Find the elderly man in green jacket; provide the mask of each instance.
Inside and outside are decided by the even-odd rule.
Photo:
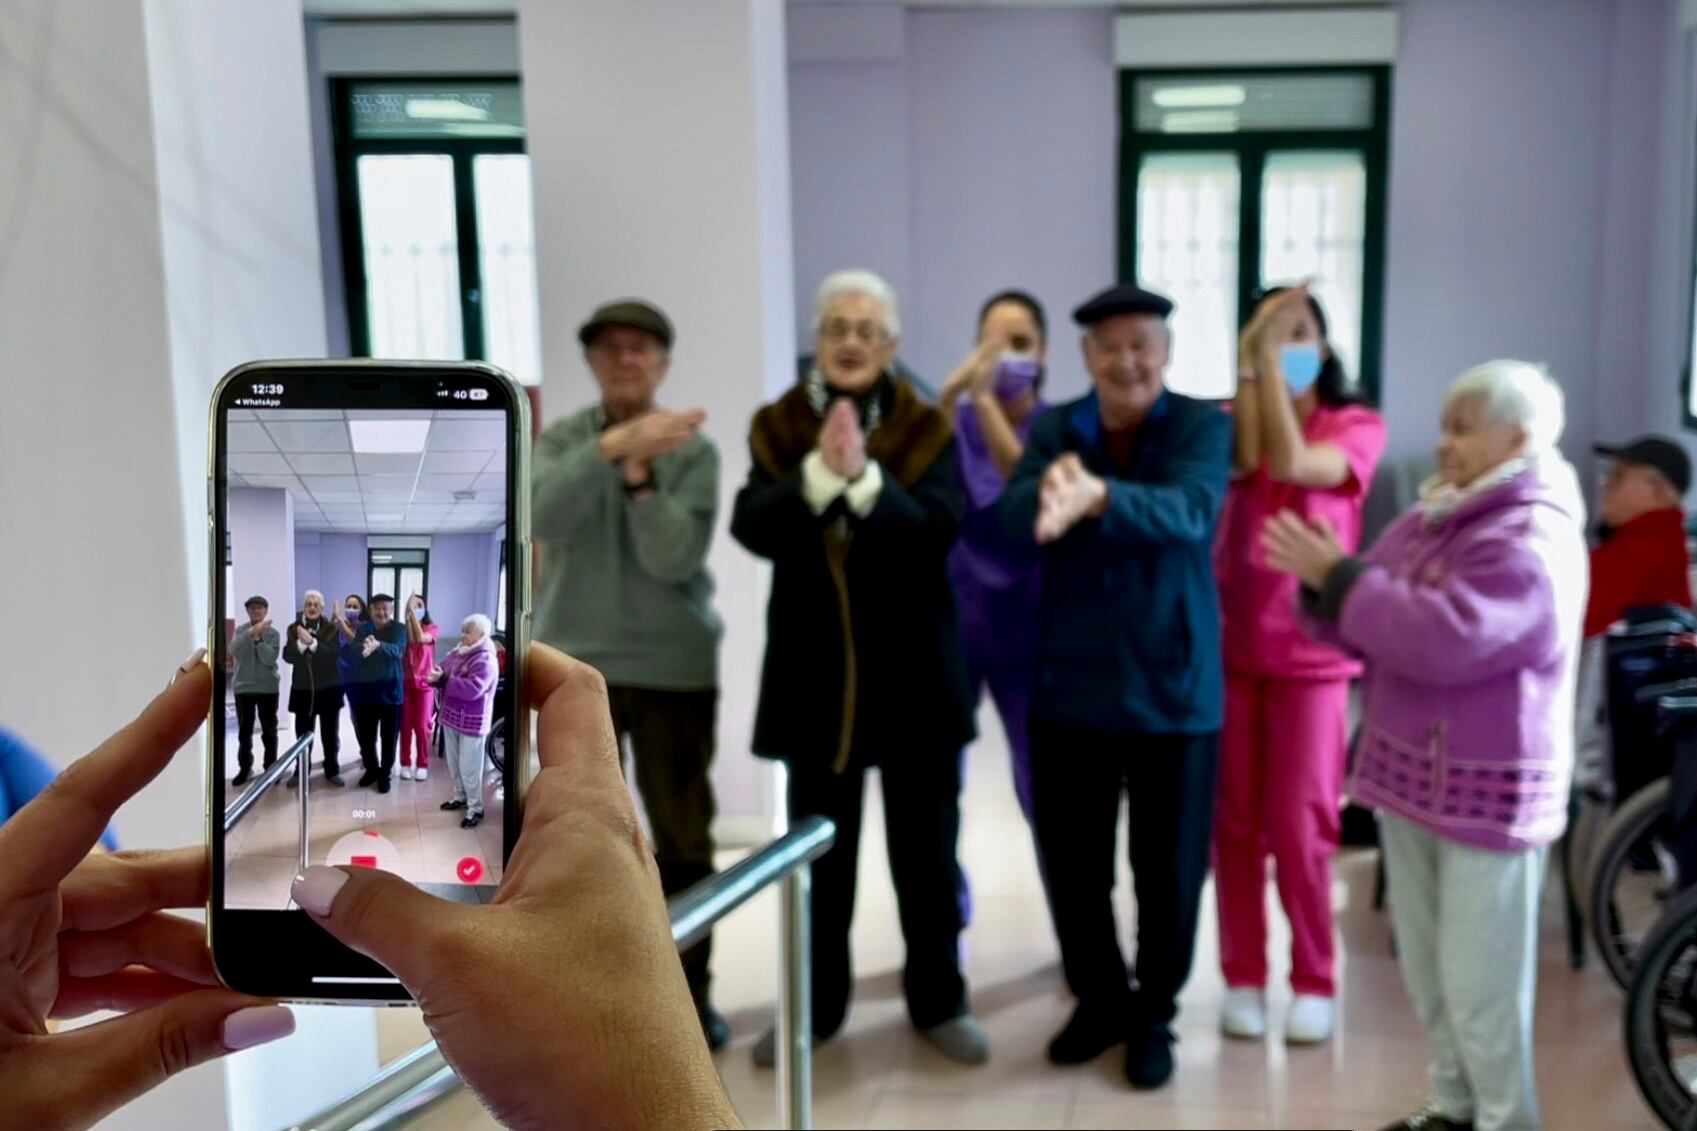
[[[533,529],[545,550],[537,636],[599,669],[608,683],[614,726],[621,740],[628,736],[662,883],[669,896],[713,874],[711,823],[716,808],[708,771],[714,751],[718,693],[717,652],[723,626],[712,604],[713,581],[705,563],[715,523],[719,496],[719,455],[700,431],[706,413],[659,408],[655,396],[669,369],[674,330],[664,314],[646,301],[624,300],[599,307],[578,332],[601,395],[600,402],[549,426],[537,444],[533,484]],[[709,1044],[718,1049],[729,1039],[728,1025],[709,1003],[709,939],[683,955],[685,970]]]

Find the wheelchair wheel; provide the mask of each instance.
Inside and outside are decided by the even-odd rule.
[[[1697,1128],[1697,892],[1688,892],[1669,904],[1666,915],[1642,944],[1636,971],[1629,987],[1624,1029],[1627,1054],[1639,1091],[1666,1127],[1690,1131]]]
[[[1612,815],[1599,835],[1590,874],[1588,909],[1593,938],[1610,974],[1623,989],[1631,982],[1640,948],[1661,917],[1667,897],[1678,886],[1672,859],[1659,841],[1658,828],[1665,813],[1669,784],[1664,778],[1638,791]]]
[[[497,719],[493,724],[487,737],[486,750],[489,759],[494,765],[498,773],[504,781],[506,766],[506,719]]]

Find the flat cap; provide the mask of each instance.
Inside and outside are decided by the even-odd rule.
[[[1150,314],[1163,318],[1169,317],[1175,304],[1165,296],[1145,290],[1133,284],[1126,283],[1114,286],[1093,297],[1073,311],[1073,318],[1080,326],[1090,326],[1114,316],[1129,314]]]
[[[629,327],[652,334],[667,349],[671,348],[674,338],[673,326],[662,311],[651,304],[639,299],[624,299],[605,304],[595,310],[591,317],[579,328],[578,337],[583,346],[588,347],[604,328],[615,325]]]

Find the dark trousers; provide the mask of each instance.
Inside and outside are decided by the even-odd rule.
[[[368,772],[380,773],[386,777],[391,774],[396,760],[401,705],[370,702],[360,703],[355,715],[355,726],[362,762]],[[376,757],[379,732],[381,736],[381,764]]]
[[[958,937],[964,925],[957,893],[961,875],[955,848],[959,830],[960,761],[956,750],[890,752],[881,770],[887,850],[907,956],[902,980],[910,1017],[915,1026],[924,1030],[962,1015],[967,1009],[966,985],[958,963]],[[791,765],[788,778],[788,809],[791,820],[821,814],[836,823],[836,839],[831,849],[813,864],[811,901],[813,1022],[815,1036],[823,1040],[837,1032],[846,1017],[852,986],[850,935],[854,906],[866,770],[855,766],[839,776],[827,765]]]
[[[1123,735],[1073,728],[1034,718],[1032,725],[1035,826],[1065,977],[1082,1007],[1124,1012],[1132,1023],[1165,1026],[1176,1015],[1176,998],[1191,970],[1202,890],[1208,867],[1219,736]],[[1129,800],[1129,849],[1137,908],[1136,991],[1133,987],[1119,943],[1113,905],[1116,829],[1122,797]]]
[[[339,703],[317,706],[311,711],[293,713],[296,739],[312,732],[316,721],[319,734],[313,746],[320,754],[326,778],[339,776],[340,770],[339,758],[340,740],[339,728],[341,707]],[[310,765],[303,768],[310,771]]]
[[[241,769],[248,770],[252,768],[252,731],[256,713],[259,721],[264,749],[264,767],[270,767],[278,756],[277,720],[279,693],[235,693],[238,728],[238,761]]]
[[[630,741],[636,781],[649,822],[654,853],[664,893],[669,897],[714,874],[712,824],[717,808],[708,772],[714,755],[718,690],[681,692],[616,686],[608,688],[615,734]],[[710,979],[711,936],[681,955],[686,976],[698,1007],[707,1005]]]

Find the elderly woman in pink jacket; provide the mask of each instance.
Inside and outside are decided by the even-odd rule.
[[[1420,501],[1362,558],[1347,557],[1330,529],[1284,513],[1270,520],[1263,538],[1269,561],[1301,580],[1306,626],[1317,638],[1341,646],[1365,660],[1363,731],[1349,788],[1355,800],[1379,810],[1386,868],[1403,979],[1433,1049],[1432,1092],[1428,1109],[1394,1127],[1430,1131],[1474,1127],[1482,1131],[1539,1127],[1532,1047],[1538,911],[1547,847],[1563,831],[1572,759],[1572,699],[1588,579],[1583,508],[1574,471],[1555,450],[1565,422],[1562,393],[1540,366],[1497,360],[1462,374],[1445,397],[1438,474],[1422,488]]]
[[[466,810],[460,827],[473,829],[482,821],[484,802],[482,783],[485,748],[492,720],[492,710],[499,674],[489,617],[475,613],[464,620],[460,642],[432,674],[431,681],[441,687],[439,714],[444,752],[454,784],[454,797],[440,807],[447,811]]]

